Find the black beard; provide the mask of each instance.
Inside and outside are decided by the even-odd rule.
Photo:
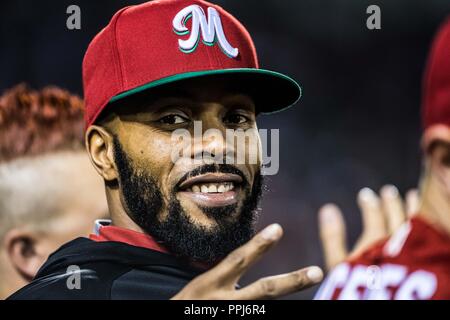
[[[239,214],[237,205],[233,205],[216,208],[199,208],[209,217],[215,219],[217,225],[209,229],[194,224],[183,209],[174,192],[170,195],[167,207],[168,214],[164,221],[158,221],[158,215],[163,207],[163,197],[154,179],[147,173],[142,170],[134,169],[132,162],[125,153],[116,136],[114,142],[114,155],[119,174],[119,183],[122,193],[124,204],[128,214],[133,220],[138,225],[148,234],[154,237],[159,241],[173,254],[189,260],[211,264],[215,263],[232,251],[250,240],[254,233],[254,224],[257,217],[257,208],[262,191],[262,176],[259,170],[256,174],[251,189],[242,172],[233,166],[224,164],[216,165],[205,165],[188,174],[183,178],[209,172],[237,173],[245,180],[242,186],[247,192]],[[238,219],[230,219],[230,215],[238,214]]]

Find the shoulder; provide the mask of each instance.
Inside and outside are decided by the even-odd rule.
[[[52,254],[31,283],[11,296],[9,299],[160,299],[167,299],[171,297],[202,271],[193,269],[175,257],[170,255],[139,247],[117,242],[97,242],[86,239],[79,238],[65,245]]]
[[[12,300],[50,300],[103,299],[111,299],[111,289],[115,279],[128,272],[131,268],[123,265],[106,262],[94,262],[77,265],[68,265],[68,266],[37,278],[8,298]]]

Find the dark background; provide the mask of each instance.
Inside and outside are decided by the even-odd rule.
[[[269,191],[263,200],[260,227],[273,222],[281,222],[286,233],[281,243],[243,279],[243,284],[262,276],[289,271],[306,265],[323,263],[317,228],[317,209],[326,202],[337,202],[343,208],[348,227],[350,244],[354,242],[360,232],[360,215],[354,200],[358,190],[366,185],[377,190],[385,183],[395,183],[402,192],[417,185],[420,172],[420,114],[421,78],[426,59],[426,54],[436,28],[450,11],[450,0],[400,0],[378,1],[350,0],[223,0],[214,2],[222,5],[244,23],[252,35],[258,50],[262,67],[287,73],[299,81],[303,88],[303,97],[296,107],[275,116],[263,116],[259,119],[261,128],[280,128],[281,160],[279,174],[269,178]],[[64,87],[81,95],[81,64],[84,52],[90,40],[109,20],[115,11],[124,6],[143,1],[93,0],[21,1],[2,1],[0,8],[0,91],[24,81],[37,88],[50,84]],[[80,5],[82,14],[82,30],[70,32],[66,27],[66,8],[72,4]],[[374,3],[381,7],[382,29],[371,31],[366,28],[366,7]],[[315,289],[311,289],[288,298],[312,298]]]

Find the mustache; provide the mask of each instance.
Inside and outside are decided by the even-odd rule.
[[[181,185],[185,181],[190,178],[208,173],[215,173],[234,174],[239,175],[242,179],[242,184],[244,187],[249,185],[249,181],[242,171],[236,167],[232,165],[226,164],[207,164],[196,168],[188,172],[181,178],[177,184],[177,186]]]

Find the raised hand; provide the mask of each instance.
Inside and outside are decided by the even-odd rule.
[[[357,202],[361,212],[362,218],[363,230],[353,249],[349,250],[346,243],[346,227],[341,210],[334,204],[328,204],[322,207],[319,212],[319,224],[320,234],[324,255],[325,264],[328,270],[347,259],[356,256],[366,249],[375,242],[384,238],[390,235],[411,216],[417,212],[419,205],[419,198],[417,190],[410,190],[406,196],[406,202],[403,201],[396,187],[391,185],[386,185],[380,191],[379,196],[369,188],[365,188],[360,191],[357,198]]]
[[[175,296],[171,299],[195,300],[204,299],[239,300],[273,299],[302,290],[318,283],[323,279],[323,271],[318,267],[314,266],[297,270],[289,273],[263,278],[241,289],[236,289],[236,284],[246,271],[280,240],[283,232],[281,226],[277,224],[272,224],[258,234],[246,244],[231,253],[215,267],[194,279]]]

